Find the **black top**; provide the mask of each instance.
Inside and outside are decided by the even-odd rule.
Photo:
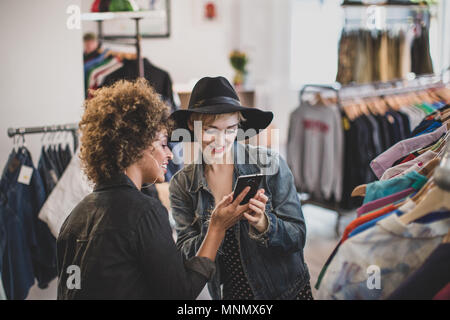
[[[253,300],[254,296],[247,278],[243,269],[238,242],[236,238],[235,230],[235,226],[227,230],[223,245],[223,252],[222,269],[224,270],[223,289],[223,300]]]
[[[160,94],[164,101],[172,107],[172,112],[176,110],[176,106],[173,98],[172,81],[169,73],[155,66],[146,58],[143,59],[144,73],[144,78],[149,81],[150,84],[158,94]],[[119,80],[134,80],[138,78],[137,65],[137,60],[125,60],[122,61],[124,65],[119,69],[106,76],[102,86],[109,86]]]
[[[215,264],[210,259],[197,257],[184,261],[181,253],[177,251],[172,235],[167,212],[160,202],[140,192],[126,175],[120,174],[110,181],[97,186],[93,192],[82,200],[71,213],[62,226],[57,242],[57,251],[59,282],[58,287],[58,299],[192,299],[196,298],[215,271]],[[70,265],[79,266],[81,276],[80,289],[69,289],[66,283],[75,284],[74,271],[67,270]]]
[[[224,271],[223,276],[223,300],[254,300],[254,295],[243,267],[240,252],[239,243],[236,237],[236,233],[235,231],[236,225],[235,225],[227,230],[222,249],[223,250],[223,254],[221,262],[221,267]],[[296,295],[295,300],[313,300],[311,288],[308,280],[308,282],[304,288]]]

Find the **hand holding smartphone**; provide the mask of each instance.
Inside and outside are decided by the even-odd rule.
[[[250,190],[241,202],[240,205],[244,205],[248,203],[250,199],[254,197],[256,194],[262,181],[264,174],[250,174],[252,175],[247,175],[239,176],[234,189],[233,192],[233,201],[248,185],[251,189]]]

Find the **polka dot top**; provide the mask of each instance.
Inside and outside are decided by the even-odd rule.
[[[239,245],[235,235],[235,231],[236,225],[227,230],[222,247],[223,255],[221,262],[221,268],[223,276],[223,300],[254,300],[254,295],[247,278],[244,272],[240,255]],[[295,298],[297,300],[313,300],[310,284],[308,283],[305,287]]]

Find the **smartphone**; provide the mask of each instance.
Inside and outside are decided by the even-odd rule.
[[[247,175],[239,176],[234,189],[233,192],[233,200],[236,199],[243,190],[248,186],[251,188],[247,194],[241,202],[240,205],[244,205],[248,203],[251,198],[253,198],[256,194],[259,188],[263,178],[264,174],[250,174],[252,175]]]

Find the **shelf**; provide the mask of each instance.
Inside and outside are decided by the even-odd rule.
[[[153,11],[147,11],[125,12],[103,12],[81,13],[81,21],[101,21],[123,19],[154,19],[156,18],[161,19],[166,18],[166,10],[155,10]]]

